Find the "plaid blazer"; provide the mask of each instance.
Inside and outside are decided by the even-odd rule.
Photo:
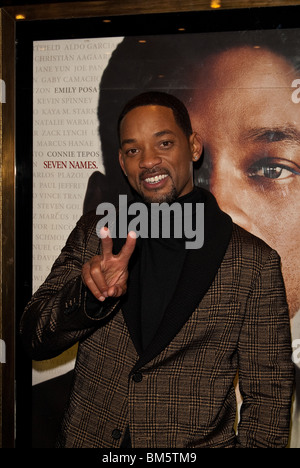
[[[183,302],[175,314],[169,314],[150,346],[142,353],[137,351],[138,324],[128,313],[124,314],[118,301],[114,300],[108,305],[100,306],[92,313],[86,307],[88,292],[81,279],[81,268],[84,262],[100,252],[100,242],[95,229],[97,220],[95,215],[87,214],[80,219],[45,282],[34,295],[23,314],[20,329],[25,346],[35,360],[49,359],[79,341],[73,384],[57,447],[119,448],[126,430],[129,426],[132,448],[190,448],[257,447],[282,448],[288,444],[291,401],[294,375],[288,311],[278,255],[260,240],[235,225],[225,256],[212,283],[202,299],[197,304],[197,251],[190,251],[193,258],[194,272],[192,285],[177,285]],[[237,372],[243,401],[237,435],[233,430],[236,416],[236,400],[234,382]],[[193,300],[197,305],[191,310],[186,310],[184,303]]]

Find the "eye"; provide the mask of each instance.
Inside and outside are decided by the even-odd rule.
[[[137,148],[132,148],[125,150],[125,154],[128,156],[132,156],[136,155],[139,151]]]
[[[173,142],[169,140],[164,140],[166,141],[162,141],[160,144],[160,146],[164,148],[164,149],[168,149],[173,146]]]
[[[249,169],[248,173],[249,177],[254,178],[263,178],[271,180],[283,180],[292,177],[296,175],[300,175],[300,168],[298,171],[296,166],[294,167],[289,165],[294,163],[287,162],[286,164],[281,162],[274,162],[263,160],[256,163]]]

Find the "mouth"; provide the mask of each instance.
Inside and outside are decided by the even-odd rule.
[[[154,171],[146,171],[140,175],[141,188],[140,186],[142,196],[147,203],[161,203],[165,202],[170,203],[176,198],[176,190],[173,181],[172,175],[166,170],[162,172]]]
[[[152,173],[152,174],[148,172],[148,173],[141,176],[141,183],[145,190],[151,191],[155,190],[156,191],[162,189],[167,183],[168,177],[169,179],[169,174],[165,173]]]
[[[168,177],[168,174],[158,174],[160,175],[150,176],[143,178],[143,182],[149,185],[155,185],[159,184],[163,181]]]

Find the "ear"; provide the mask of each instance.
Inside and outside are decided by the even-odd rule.
[[[125,169],[124,158],[123,154],[121,149],[119,149],[119,161],[121,168],[127,178],[127,174]]]
[[[190,147],[192,155],[192,160],[195,162],[199,160],[201,156],[203,149],[203,144],[199,134],[195,132],[190,136]]]

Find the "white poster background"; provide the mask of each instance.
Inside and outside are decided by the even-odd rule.
[[[95,170],[105,173],[101,155],[101,146],[98,130],[97,110],[99,97],[99,83],[113,51],[124,38],[102,38],[38,41],[34,42],[33,63],[33,246],[33,293],[43,283],[68,236],[83,212],[83,203],[89,177]],[[54,359],[33,363],[33,385],[61,375],[73,368],[76,354],[76,346]]]

